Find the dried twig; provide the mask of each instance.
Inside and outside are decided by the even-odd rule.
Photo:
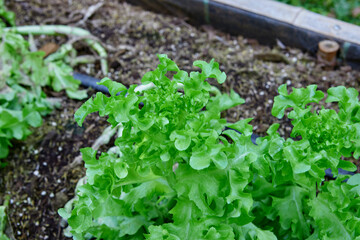
[[[115,133],[119,130],[120,126],[117,126],[115,127],[110,126],[106,128],[100,137],[96,139],[92,146],[92,149],[97,150],[103,145],[108,143],[110,141],[111,137],[113,137]],[[70,164],[63,168],[62,167],[61,173],[65,172],[81,164],[83,160],[81,155],[80,155],[76,157],[75,158]]]
[[[104,5],[104,2],[100,2],[98,3],[93,5],[88,8],[85,13],[83,18],[78,22],[79,25],[83,25],[94,13]]]

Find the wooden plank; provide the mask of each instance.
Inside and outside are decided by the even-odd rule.
[[[299,13],[304,10],[303,8],[286,5],[279,2],[267,0],[256,0],[252,1],[246,0],[212,0],[221,4],[225,4],[236,8],[255,13],[260,15],[265,16],[281,21],[289,23],[293,23]]]
[[[258,0],[254,1],[242,0],[213,0],[213,1],[247,11],[251,12],[293,25],[296,27],[307,29],[329,37],[330,38],[336,38],[347,42],[351,42],[360,45],[360,27],[355,25],[351,24],[332,18],[327,17],[301,8],[288,5],[278,2],[270,0]]]
[[[201,24],[210,24],[214,27],[226,32],[236,35],[242,35],[245,37],[257,39],[261,44],[274,45],[278,39],[286,45],[302,49],[314,54],[316,53],[318,42],[325,39],[329,39],[337,41],[341,47],[341,53],[345,60],[353,66],[360,68],[360,27],[310,12],[301,8],[291,6],[270,0],[166,0],[126,0],[127,2],[139,5],[154,11],[169,13],[173,15],[186,16],[190,19],[192,23]]]
[[[324,16],[311,12],[305,10],[301,12],[297,17],[294,23],[295,26],[313,31],[318,33],[323,34],[332,38],[340,39],[347,42],[351,42],[360,45],[360,27],[355,25]]]

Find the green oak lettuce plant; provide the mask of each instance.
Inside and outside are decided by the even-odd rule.
[[[0,41],[0,50],[1,54],[0,59],[0,131],[0,158],[5,158],[8,153],[8,147],[12,138],[23,139],[31,133],[29,126],[36,127],[41,126],[42,120],[41,115],[45,115],[51,111],[52,107],[51,103],[47,99],[41,88],[44,80],[43,71],[46,71],[45,67],[41,65],[41,53],[31,53],[28,49],[28,43],[19,35],[3,33],[0,28],[1,43]]]
[[[30,43],[19,34],[4,28],[7,25],[14,27],[15,23],[15,13],[7,11],[2,0],[0,0],[0,106],[0,159],[7,157],[12,139],[23,140],[31,133],[31,127],[39,127],[42,123],[42,117],[51,112],[58,103],[49,99],[43,91],[43,87],[49,87],[56,92],[64,90],[70,98],[77,99],[82,99],[87,97],[86,90],[78,90],[80,81],[74,79],[72,75],[73,68],[68,64],[67,57],[68,52],[75,50],[67,44],[61,47],[59,51],[51,55],[44,60],[45,53],[41,51],[30,51]],[[0,167],[6,165],[0,162]]]
[[[15,24],[15,13],[11,11],[8,11],[5,6],[4,1],[5,0],[0,0],[0,28],[6,27],[7,25],[12,26],[16,25]]]
[[[234,123],[228,123],[221,116],[221,112],[244,102],[236,93],[222,94],[207,82],[207,78],[215,78],[220,84],[226,80],[226,74],[220,71],[217,62],[194,61],[194,66],[201,68],[201,72],[188,73],[179,69],[177,65],[165,55],[158,55],[160,63],[156,69],[146,74],[142,79],[143,86],[132,85],[128,90],[121,84],[106,78],[99,83],[109,88],[110,97],[100,93],[83,104],[76,112],[75,119],[81,125],[87,115],[94,112],[107,117],[112,126],[121,130],[113,148],[107,152],[99,153],[89,147],[81,150],[86,169],[86,182],[77,188],[76,197],[64,208],[59,210],[59,214],[69,222],[68,233],[75,239],[177,239],[341,239],[354,239],[360,235],[359,207],[360,177],[356,175],[344,181],[349,176],[341,176],[334,181],[324,182],[325,169],[331,168],[335,171],[339,167],[354,171],[354,165],[342,160],[340,156],[348,156],[357,149],[358,136],[356,114],[357,103],[354,94],[349,98],[349,90],[330,89],[329,91],[343,91],[345,96],[339,98],[331,97],[339,94],[329,95],[328,101],[338,101],[341,109],[352,112],[349,117],[344,111],[323,110],[313,113],[307,104],[321,99],[324,95],[313,86],[288,93],[285,86],[279,87],[280,96],[275,99],[273,114],[282,118],[287,107],[294,109],[288,116],[293,119],[294,129],[293,134],[302,136],[301,140],[284,139],[276,132],[278,125],[270,126],[267,137],[259,138],[256,145],[251,142],[252,127],[249,123],[252,119],[244,119]],[[327,127],[336,130],[338,134],[326,134]]]
[[[279,239],[359,239],[360,233],[360,225],[358,208],[360,203],[359,194],[360,175],[352,176],[347,183],[343,182],[348,176],[340,176],[334,181],[323,182],[325,170],[330,167],[336,177],[339,167],[349,171],[356,171],[356,166],[350,162],[342,159],[353,156],[356,160],[359,156],[360,127],[358,115],[359,106],[358,93],[354,88],[347,89],[343,86],[330,88],[325,102],[338,102],[338,111],[322,108],[317,111],[312,110],[311,104],[316,104],[324,98],[324,92],[316,90],[316,85],[311,85],[306,88],[293,89],[292,93],[288,93],[285,84],[279,87],[279,96],[275,97],[272,114],[279,118],[283,117],[287,109],[291,109],[287,116],[292,120],[293,129],[290,135],[301,140],[283,139],[276,131],[280,124],[273,124],[268,131],[268,136],[258,139],[261,160],[266,162],[270,170],[267,174],[254,178],[250,190],[255,201],[253,213],[256,217],[255,223],[266,226],[274,226],[273,231]]]
[[[6,198],[3,204],[4,205],[0,205],[0,240],[10,240],[10,238],[5,234],[7,223],[7,218],[8,218],[6,213],[6,209],[7,209],[9,202]]]
[[[29,127],[39,127],[42,123],[42,117],[51,112],[56,104],[48,98],[41,88],[48,86],[57,91],[65,90],[68,96],[72,98],[81,99],[87,96],[85,90],[78,90],[80,83],[71,76],[72,68],[60,60],[54,61],[43,61],[44,52],[39,51],[33,53],[29,49],[29,42],[25,40],[22,36],[11,32],[5,32],[0,29],[0,117],[0,159],[5,158],[8,154],[8,147],[11,146],[10,139],[24,140],[31,132]]]
[[[44,26],[15,26],[15,14],[5,8],[4,1],[0,0],[0,116],[0,159],[7,157],[12,139],[23,140],[31,133],[31,128],[38,127],[42,124],[42,117],[51,112],[54,107],[58,105],[58,100],[47,98],[42,88],[48,87],[57,92],[64,90],[69,98],[76,99],[82,99],[87,97],[86,90],[79,90],[80,81],[74,79],[72,75],[73,67],[81,63],[91,62],[92,58],[77,55],[76,51],[70,42],[61,46],[58,51],[50,55],[44,59],[45,52],[29,50],[36,48],[31,41],[31,36],[43,34],[49,35],[61,34],[75,36],[80,36],[98,53],[101,58],[101,68],[104,74],[107,74],[107,64],[106,60],[107,54],[105,50],[100,43],[94,40],[89,32],[83,29],[60,25]],[[26,41],[21,35],[30,35],[29,41]],[[6,164],[0,162],[0,168]]]

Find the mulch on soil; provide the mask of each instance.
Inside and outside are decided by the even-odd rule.
[[[312,57],[297,49],[277,46],[272,48],[259,45],[256,41],[238,36],[231,36],[213,29],[209,26],[191,26],[184,19],[152,13],[131,5],[113,0],[108,0],[85,21],[82,21],[91,7],[98,3],[94,0],[80,1],[44,0],[46,1],[32,0],[29,1],[8,1],[8,8],[17,14],[17,25],[63,24],[85,28],[101,41],[109,53],[109,77],[126,85],[139,84],[142,76],[158,64],[156,53],[165,53],[177,63],[180,68],[189,71],[197,69],[191,63],[199,59],[209,61],[213,58],[220,63],[221,69],[226,72],[228,79],[221,89],[229,92],[232,88],[245,99],[246,103],[230,110],[225,114],[229,121],[252,117],[255,132],[259,135],[264,135],[268,127],[275,122],[283,123],[279,133],[287,137],[291,129],[290,120],[279,120],[271,116],[272,99],[277,95],[277,88],[284,83],[292,87],[304,87],[310,84],[317,84],[319,89],[325,91],[332,86],[343,85],[347,87],[354,87],[359,90],[360,73],[347,66],[341,66],[329,71]],[[10,154],[6,161],[10,164],[5,168],[0,170],[1,195],[10,196],[9,216],[15,239],[66,239],[63,234],[57,209],[73,197],[76,183],[85,173],[83,166],[78,166],[68,171],[61,171],[64,167],[71,163],[78,154],[80,148],[90,146],[108,124],[105,119],[93,114],[86,119],[83,127],[78,127],[73,119],[74,112],[80,106],[81,102],[68,99],[61,93],[62,107],[44,119],[43,126],[34,130],[34,134],[23,142],[15,142]],[[75,70],[102,79],[99,63],[81,65]],[[70,39],[63,37],[36,37],[36,44],[39,48],[46,43],[54,41],[60,45]],[[94,54],[84,43],[77,42],[75,46],[80,54]]]

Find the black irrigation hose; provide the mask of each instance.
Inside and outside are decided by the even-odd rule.
[[[256,140],[259,136],[253,133],[251,137],[251,140],[253,144],[257,145],[256,142]],[[239,131],[228,127],[225,127],[225,130],[232,130],[240,134],[243,134]]]
[[[97,83],[101,81],[100,80],[96,78],[92,77],[91,76],[79,73],[74,73],[73,76],[75,79],[80,81],[82,86],[90,88],[88,87],[90,87],[95,90],[108,94],[109,94],[108,88],[102,85],[98,85]]]
[[[357,173],[355,172],[351,172],[344,170],[340,168],[338,170],[338,174],[341,175],[353,175]],[[336,179],[335,178],[332,173],[331,169],[326,169],[325,171],[326,175],[325,176],[332,179]]]
[[[100,82],[100,80],[96,78],[83,74],[79,73],[75,73],[74,72],[73,77],[78,80],[81,81],[81,85],[85,87],[90,87],[98,91],[109,94],[107,87],[101,85],[97,85],[97,82]],[[338,173],[342,175],[354,175],[355,173],[356,172],[351,172],[338,168]],[[334,179],[331,169],[326,169],[325,174],[325,176],[329,178]],[[254,133],[251,137],[251,141],[256,145],[256,140],[259,136],[255,134]],[[225,129],[233,130],[241,134],[240,132],[234,129],[228,128]]]

